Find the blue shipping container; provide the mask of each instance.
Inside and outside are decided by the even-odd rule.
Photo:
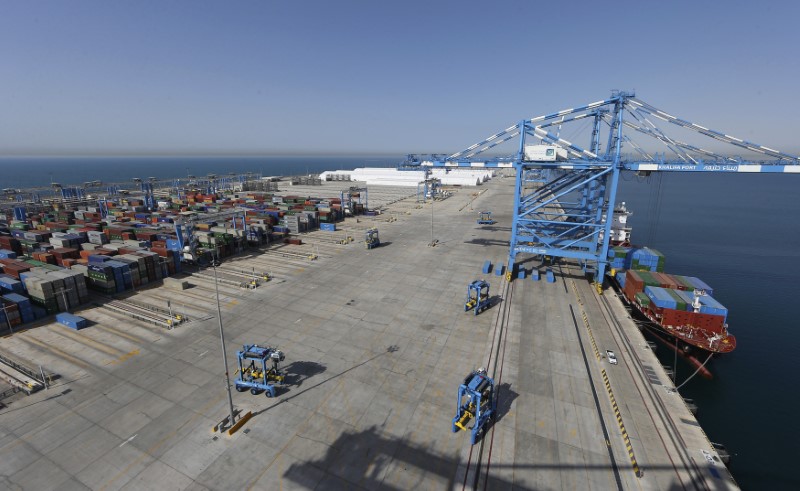
[[[46,309],[43,308],[38,306],[33,306],[32,309],[34,316],[35,319],[41,319],[48,316]]]
[[[721,304],[713,298],[709,296],[705,295],[699,297],[701,305],[700,312],[706,314],[719,315],[727,318],[728,310]]]
[[[24,293],[24,285],[22,282],[10,277],[6,275],[0,275],[0,288],[4,291],[16,293]],[[21,273],[20,277],[24,279],[23,275],[27,276],[31,273]]]
[[[692,284],[693,284],[696,289],[705,291],[707,295],[713,295],[713,288],[708,285],[704,282],[698,278],[694,277],[684,277]]]
[[[86,319],[67,313],[60,313],[56,315],[56,321],[70,328],[77,330],[87,327],[88,323]]]
[[[625,288],[626,272],[624,271],[620,271],[622,272],[617,272],[615,277],[617,281],[621,288]]]
[[[9,259],[16,259],[18,255],[14,252],[10,250],[0,249],[0,258]]]
[[[677,303],[675,299],[663,288],[651,286],[645,286],[645,293],[657,307],[662,308],[676,309]]]

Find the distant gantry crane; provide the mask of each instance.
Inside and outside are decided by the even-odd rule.
[[[461,151],[445,157],[407,159],[403,166],[458,168],[514,168],[516,172],[513,218],[506,277],[509,282],[514,277],[519,254],[523,254],[576,259],[588,274],[592,274],[600,290],[608,262],[607,258],[620,174],[625,171],[646,175],[654,172],[724,173],[800,173],[800,157],[729,135],[671,115],[637,98],[633,92],[612,91],[611,98],[521,121]],[[728,156],[722,151],[703,148],[696,141],[710,139],[733,148],[756,157]],[[587,133],[587,146],[583,147],[563,138],[563,128],[571,125]],[[486,152],[514,139],[518,142],[508,157],[485,157]],[[665,150],[661,153],[653,153],[633,137],[646,137]],[[676,126],[680,136],[668,136],[656,123]],[[622,151],[626,144],[633,154],[625,155]],[[553,126],[559,127],[556,134],[550,132]]]
[[[342,190],[340,194],[341,203],[345,213],[354,216],[368,210],[368,189],[365,187],[360,187],[352,186],[347,189]]]

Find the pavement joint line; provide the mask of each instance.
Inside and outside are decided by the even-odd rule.
[[[33,337],[22,337],[23,342],[25,342],[36,345],[42,348],[46,351],[48,351],[71,363],[86,369],[92,368],[92,365],[85,361],[69,354],[58,348],[49,345]]]
[[[641,478],[642,476],[641,470],[636,459],[632,444],[623,422],[622,416],[614,396],[606,370],[601,368],[601,371],[604,381],[620,430],[622,438],[634,472],[637,477]]]
[[[123,337],[136,344],[140,344],[144,341],[124,332],[114,329],[110,327],[102,325],[98,323],[91,327],[96,328],[104,331],[114,335]]]
[[[124,352],[113,347],[80,334],[77,332],[71,332],[65,329],[60,329],[57,331],[53,331],[57,335],[70,339],[76,342],[96,349],[112,356],[120,356],[124,354]]]
[[[264,467],[261,473],[252,480],[246,487],[247,490],[251,490],[266,472],[274,465],[278,458],[286,449],[294,439],[294,438],[299,436],[299,432],[301,428],[307,427],[308,423],[327,402],[334,394],[339,392],[338,389],[344,380],[340,378],[337,384],[326,396],[303,422],[298,427],[298,431],[296,431],[293,438],[290,438],[277,453],[275,457],[271,460],[269,464]]]
[[[141,452],[141,455],[128,464],[128,465],[109,480],[105,484],[99,488],[100,491],[104,491],[112,483],[118,479],[141,461],[146,456],[152,456],[151,453],[155,451],[176,434],[182,428],[196,419],[197,417],[202,416],[202,412],[204,411],[225,398],[225,393],[210,401],[197,412],[196,412],[187,420],[185,424],[171,431],[160,440],[146,450]],[[160,459],[155,459],[156,461],[160,461]]]

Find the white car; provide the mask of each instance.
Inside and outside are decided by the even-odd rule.
[[[607,356],[607,358],[610,364],[617,365],[618,361],[614,352],[610,350],[606,350]]]

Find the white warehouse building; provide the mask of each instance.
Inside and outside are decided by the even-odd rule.
[[[425,180],[425,171],[413,171],[399,170],[395,168],[358,168],[354,170],[340,170],[323,172],[320,177],[323,181],[332,180],[345,180],[366,182],[367,185],[382,185],[415,187],[421,182]],[[490,179],[494,176],[494,171],[489,169],[456,169],[432,168],[430,177],[440,179],[442,185],[477,186]]]

